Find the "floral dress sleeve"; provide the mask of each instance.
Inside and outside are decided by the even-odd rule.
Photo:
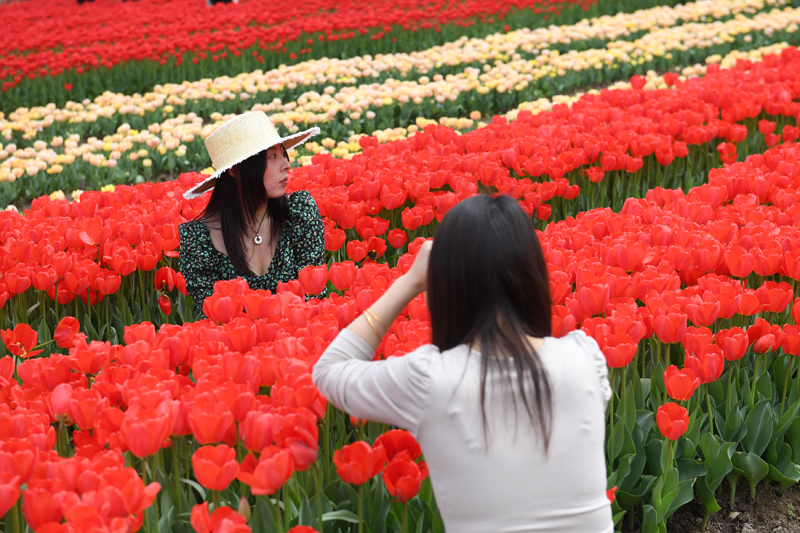
[[[316,203],[309,192],[302,190],[291,193],[289,199],[289,207],[293,230],[291,245],[294,261],[298,271],[307,266],[319,266],[325,264],[325,238],[324,225]],[[324,297],[327,293],[327,288],[318,297]]]
[[[204,229],[201,222],[188,222],[179,226],[180,245],[179,254],[179,270],[183,275],[186,281],[186,289],[194,303],[195,313],[199,314],[200,318],[206,318],[202,310],[204,300],[213,293],[214,284],[220,277],[215,266],[211,252],[204,243]]]

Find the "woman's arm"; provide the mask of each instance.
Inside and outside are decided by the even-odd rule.
[[[187,223],[179,226],[180,245],[179,252],[178,270],[182,273],[186,282],[186,290],[193,301],[195,314],[201,319],[207,318],[202,310],[204,300],[213,293],[214,283],[220,278],[216,272],[209,263],[209,257],[199,251],[199,239],[201,238],[196,229]]]
[[[320,392],[336,407],[356,417],[392,424],[416,432],[425,410],[430,389],[430,379],[428,372],[430,357],[435,348],[429,345],[401,357],[394,357],[380,361],[372,361],[375,349],[386,332],[380,322],[390,325],[406,305],[426,287],[427,266],[431,243],[427,243],[421,249],[414,264],[409,272],[395,281],[383,295],[370,307],[369,312],[380,320],[371,317],[374,328],[367,320],[365,312],[340,333],[323,354],[313,369],[313,380]]]

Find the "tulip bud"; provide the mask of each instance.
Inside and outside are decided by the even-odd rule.
[[[158,304],[162,313],[168,316],[171,312],[171,301],[167,295],[161,295],[158,299]]]
[[[247,522],[249,522],[252,516],[251,509],[250,505],[246,498],[242,497],[240,500],[238,508],[238,513],[244,517]]]

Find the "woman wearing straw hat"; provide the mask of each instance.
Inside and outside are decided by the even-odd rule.
[[[215,173],[183,195],[188,200],[212,191],[204,212],[195,220],[182,224],[179,229],[180,241],[179,269],[185,278],[187,291],[193,299],[196,311],[203,315],[203,301],[212,294],[216,281],[242,277],[252,289],[265,289],[275,291],[278,283],[296,279],[300,270],[309,265],[321,265],[324,261],[324,227],[316,203],[307,191],[297,191],[289,195],[285,194],[290,166],[287,150],[304,142],[321,131],[317,127],[286,137],[279,135],[265,113],[258,111],[238,115],[222,125],[206,138],[205,144],[215,169]]]

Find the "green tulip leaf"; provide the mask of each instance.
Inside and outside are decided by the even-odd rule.
[[[358,524],[359,520],[358,515],[348,510],[337,510],[339,511],[334,511],[323,514],[323,522],[337,520],[341,520],[346,522]]]
[[[717,438],[712,435],[707,433],[702,438],[699,445],[701,451],[704,459],[705,473],[704,482],[710,491],[715,491],[726,475],[731,471],[733,467],[731,459],[734,452],[734,443],[729,442],[721,443]]]
[[[681,507],[694,499],[693,487],[697,478],[692,478],[688,479],[685,479],[679,482],[676,496],[672,500],[664,517],[665,518],[669,517]]]
[[[755,499],[755,492],[757,484],[765,478],[769,473],[769,465],[762,459],[753,453],[735,452],[732,458],[732,462],[735,467],[742,472],[750,485],[751,491],[751,498]]]
[[[780,415],[780,407],[777,406],[778,424],[773,433],[773,437],[777,439],[782,436],[787,432],[797,416],[798,409],[800,409],[800,400],[794,402],[791,406],[786,409],[782,415]]]
[[[647,504],[643,506],[642,520],[641,533],[659,533],[658,523],[656,509],[651,505]]]
[[[736,405],[729,408],[727,418],[720,428],[720,433],[724,440],[733,443],[737,443],[747,434],[747,427],[743,422],[743,415],[738,405]]]
[[[781,491],[782,491],[800,481],[800,465],[795,464],[792,460],[792,449],[786,442],[780,443],[780,451],[777,455],[777,460],[769,460],[769,470],[768,479],[781,483]]]
[[[629,464],[630,467],[629,472],[622,477],[617,484],[621,490],[630,491],[639,481],[646,465],[646,456],[642,447],[643,433],[641,428],[637,423],[631,433],[631,438],[635,448],[633,457]]]
[[[637,425],[641,428],[642,432],[643,440],[652,439],[651,432],[655,426],[655,416],[652,410],[639,410],[636,414]]]
[[[761,400],[747,416],[744,423],[747,427],[747,433],[742,440],[742,446],[745,451],[758,456],[762,455],[766,449],[772,436],[772,432],[774,424],[772,413],[768,400]]]
[[[701,461],[697,461],[693,459],[684,459],[682,458],[677,460],[677,464],[680,476],[680,480],[683,481],[687,479],[692,479],[705,474],[705,469],[704,465]]]

